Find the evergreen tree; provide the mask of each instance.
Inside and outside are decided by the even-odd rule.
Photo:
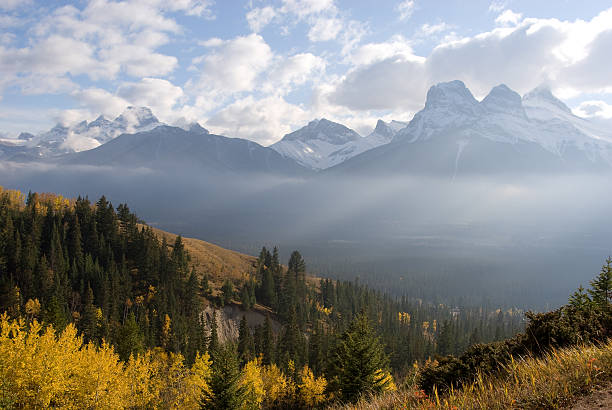
[[[274,334],[272,328],[271,322],[269,316],[266,316],[264,323],[263,329],[262,352],[262,364],[267,365],[272,364],[274,360],[274,348],[275,344],[274,339]]]
[[[226,279],[223,284],[221,289],[222,293],[222,301],[221,305],[225,305],[230,303],[234,296],[234,288],[232,282],[228,279]]]
[[[241,308],[248,311],[252,308],[251,299],[251,295],[249,289],[249,283],[247,282],[242,286],[240,294]]]
[[[213,358],[219,347],[218,329],[216,312],[215,310],[209,324],[210,329],[210,333],[208,343],[208,352]]]
[[[577,310],[584,310],[590,308],[592,301],[589,296],[587,292],[585,292],[583,287],[584,286],[580,285],[577,291],[576,291],[569,297],[568,301],[569,306]]]
[[[455,347],[454,343],[455,341],[453,336],[452,327],[451,323],[447,320],[445,320],[440,331],[438,335],[437,341],[438,345],[438,353],[441,355],[446,355],[454,353]]]
[[[253,337],[247,323],[246,316],[243,315],[240,324],[239,328],[238,347],[238,354],[241,364],[243,365],[255,357],[255,349]]]
[[[97,340],[97,315],[96,308],[94,305],[94,300],[93,292],[91,288],[88,283],[87,290],[85,294],[86,295],[79,325],[80,331],[83,333],[85,342],[93,341]]]
[[[238,358],[235,346],[231,342],[219,348],[213,359],[212,368],[212,375],[210,383],[210,392],[205,392],[202,402],[202,409],[213,409],[217,410],[238,409],[242,405],[245,392],[240,383],[240,374]]]
[[[207,274],[203,274],[201,282],[200,284],[200,288],[202,295],[202,296],[207,297],[211,295],[212,291],[209,284],[209,279]]]
[[[126,321],[120,329],[117,344],[117,352],[123,361],[127,361],[132,354],[136,355],[142,353],[144,350],[144,344],[142,332],[137,323],[134,314],[131,312],[128,316]]]
[[[198,315],[201,309],[201,306],[199,292],[199,286],[196,274],[195,269],[193,267],[187,283],[186,290],[186,315],[194,317]]]
[[[296,368],[300,368],[304,363],[304,353],[305,341],[297,323],[295,309],[292,307],[289,312],[287,325],[284,328],[279,343],[280,361],[281,365],[286,366],[290,359],[294,362]]]
[[[381,375],[387,370],[389,359],[385,354],[381,342],[374,332],[366,315],[362,311],[353,321],[340,339],[335,351],[332,371],[333,379],[333,388],[342,400],[348,402],[355,402],[362,394],[381,393],[391,381]]]
[[[592,299],[593,303],[600,307],[609,308],[609,305],[612,300],[612,258],[608,257],[599,274],[595,279],[590,282],[592,288],[588,291]]]

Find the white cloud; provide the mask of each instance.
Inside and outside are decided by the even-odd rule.
[[[336,18],[317,18],[315,22],[311,27],[308,33],[308,37],[310,41],[317,42],[334,40],[338,35],[341,30],[343,25],[341,20]]]
[[[276,64],[269,73],[267,83],[263,86],[263,91],[271,93],[275,93],[284,94],[291,90],[291,86],[304,84],[315,77],[319,76],[324,72],[326,65],[326,61],[322,58],[309,53],[301,53],[289,57]]]
[[[444,22],[439,22],[441,23],[433,24],[424,24],[420,27],[419,32],[420,35],[429,36],[442,32],[449,30],[452,26],[451,26]]]
[[[272,50],[261,36],[255,33],[245,36],[240,36],[230,40],[222,40],[214,39],[214,41],[205,43],[209,50],[206,54],[198,58],[193,63],[197,65],[201,64],[201,76],[195,85],[202,91],[214,98],[238,92],[253,91],[257,84],[257,80],[260,75],[271,63],[273,56]]]
[[[502,12],[495,20],[496,23],[503,26],[514,25],[519,24],[522,18],[522,14],[513,12],[513,11],[509,9]]]
[[[330,95],[330,102],[356,110],[385,110],[401,108],[407,111],[415,109],[421,103],[425,90],[425,68],[423,63],[417,59],[406,59],[402,54],[384,60],[372,63],[363,67],[359,67],[347,74]]]
[[[0,0],[0,9],[7,10],[13,10],[21,7],[28,6],[32,4],[32,0]]]
[[[581,103],[574,111],[579,116],[588,118],[593,117],[597,117],[605,119],[612,119],[612,106],[604,101],[598,100],[589,100]]]
[[[288,103],[281,97],[272,96],[257,100],[252,96],[248,96],[229,105],[210,118],[206,123],[206,127],[218,134],[251,139],[263,145],[268,145],[276,141],[283,135],[289,132],[295,127],[311,119],[310,115],[298,106]]]
[[[366,65],[396,56],[400,56],[405,58],[409,58],[414,55],[412,47],[410,42],[400,35],[395,35],[388,42],[374,43],[369,43],[356,48],[348,57],[349,61],[354,65]]]
[[[262,8],[255,8],[249,11],[246,16],[248,24],[250,28],[253,32],[258,33],[273,20],[276,15],[276,12],[274,8],[270,6],[267,6]]]
[[[490,4],[488,9],[492,12],[500,12],[506,8],[508,1],[506,0],[492,0]]]
[[[65,149],[72,150],[78,152],[93,149],[101,145],[101,143],[94,139],[90,137],[84,135],[76,134],[73,132],[69,132],[66,139],[60,146],[60,148]]]
[[[521,20],[507,18],[507,22],[516,21],[514,26],[502,27],[470,37],[458,38],[454,36],[447,37],[426,57],[413,56],[409,41],[395,37],[386,42],[367,44],[355,49],[348,58],[354,65],[349,72],[332,85],[334,90],[329,92],[329,101],[357,110],[388,109],[399,108],[412,109],[422,107],[427,89],[435,83],[457,79],[464,81],[478,98],[484,97],[493,86],[503,82],[520,93],[524,93],[544,82],[551,84],[554,91],[566,96],[576,96],[583,92],[602,93],[612,93],[612,80],[608,69],[612,64],[612,8],[590,20],[562,21],[554,19],[525,18]],[[434,31],[433,26],[429,26],[428,31]]]
[[[102,114],[109,118],[113,118],[120,114],[130,103],[124,99],[103,89],[97,88],[89,88],[77,91],[71,94],[81,105],[88,108],[93,115]]]
[[[173,19],[166,16],[165,11],[210,17],[209,8],[212,3],[207,0],[179,0],[170,2],[159,0],[128,0],[124,1],[90,0],[82,9],[72,6],[59,7],[32,25],[22,47],[4,45],[0,47],[0,86],[14,85],[29,93],[72,91],[75,87],[71,77],[84,75],[95,81],[106,79],[114,79],[123,74],[134,77],[147,77],[167,75],[177,67],[178,61],[176,57],[158,52],[157,49],[170,41],[169,35],[181,34],[182,29]],[[15,8],[17,3],[4,0],[3,8]]]
[[[342,45],[341,53],[344,57],[351,52],[361,41],[362,37],[368,33],[368,25],[364,23],[354,20],[350,20],[345,26],[340,36],[340,41]]]
[[[128,102],[134,106],[143,106],[151,108],[154,114],[159,117],[161,121],[172,122],[178,117],[175,111],[176,106],[183,101],[184,93],[181,87],[179,87],[164,79],[154,78],[143,78],[141,81],[132,83],[125,83],[120,86],[117,91],[117,96]]]
[[[215,2],[211,0],[173,0],[171,1],[160,1],[159,3],[161,7],[166,7],[172,11],[181,11],[188,15],[202,17],[206,19],[214,19],[215,17],[211,9]]]
[[[415,7],[415,1],[413,0],[405,0],[400,2],[397,6],[397,10],[399,13],[399,18],[400,20],[404,20],[409,19],[412,15],[414,11]]]
[[[308,16],[308,15],[325,12],[331,12],[335,13],[337,10],[333,0],[282,0],[283,5],[280,10],[283,13],[291,13],[296,15],[301,18]]]

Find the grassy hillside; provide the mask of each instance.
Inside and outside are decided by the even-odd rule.
[[[183,237],[183,243],[190,256],[190,263],[195,267],[196,271],[199,275],[208,274],[213,288],[218,290],[225,279],[237,281],[243,280],[252,276],[255,272],[255,266],[257,261],[257,257],[230,250],[202,240],[194,238],[187,238]],[[157,228],[152,228],[153,231],[160,239],[165,238],[168,244],[172,244],[176,240],[177,234],[167,232]],[[306,280],[310,285],[317,287],[321,278],[307,273]],[[283,270],[286,271],[287,267],[283,265]]]
[[[365,398],[354,406],[341,407],[347,409],[429,409],[433,408],[448,409],[492,409],[525,408],[531,409],[558,408],[570,406],[583,396],[612,381],[612,342],[599,346],[586,346],[555,350],[541,358],[530,358],[510,362],[506,367],[507,371],[504,376],[492,376],[480,373],[474,382],[465,384],[458,389],[443,394],[435,392],[429,396],[414,385],[410,387],[375,398]]]
[[[238,280],[243,279],[254,272],[254,265],[256,261],[256,257],[229,250],[201,240],[192,238],[183,238],[183,243],[190,256],[190,263],[194,266],[199,274],[208,274],[213,283],[221,282],[225,279],[231,279]],[[166,232],[156,228],[152,228],[154,232],[160,239],[165,238],[168,244],[172,244],[176,239],[177,235],[172,233]]]

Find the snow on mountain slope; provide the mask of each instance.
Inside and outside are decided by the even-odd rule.
[[[452,81],[438,84],[430,88],[424,108],[414,116],[413,120],[396,134],[390,143],[371,150],[348,160],[337,168],[356,172],[361,168],[364,172],[389,171],[427,172],[431,170],[454,175],[463,170],[473,172],[489,172],[588,170],[612,167],[612,144],[607,137],[608,132],[599,130],[592,122],[573,115],[569,108],[544,88],[539,88],[522,97],[503,84],[495,88],[479,103],[461,81]]]
[[[340,124],[324,119],[312,121],[306,126],[285,136],[278,142],[269,146],[285,157],[290,158],[304,166],[313,169],[325,169],[343,162],[352,157],[382,144],[388,143],[399,129],[407,124],[398,122],[385,123],[380,119],[375,130],[368,137],[362,137],[356,132]]]
[[[64,154],[90,150],[108,142],[120,135],[126,133],[137,133],[151,130],[164,124],[159,121],[148,107],[136,107],[128,106],[115,120],[110,120],[101,115],[92,122],[83,121],[74,125],[66,126],[59,124],[48,131],[35,136],[28,133],[21,133],[18,139],[5,142],[0,141],[0,155],[3,159],[24,160],[29,160],[52,157]],[[182,128],[188,131],[193,131],[197,133],[208,133],[208,131],[196,123],[190,123],[183,121]]]

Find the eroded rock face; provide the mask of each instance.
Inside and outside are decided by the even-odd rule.
[[[216,308],[208,306],[203,310],[202,314],[207,323],[211,321],[216,311],[217,329],[218,336],[220,342],[232,341],[238,339],[240,322],[244,314],[252,331],[257,326],[263,326],[266,317],[264,309],[260,310],[242,311],[238,305],[228,305],[221,308]],[[280,324],[271,317],[271,322],[274,332],[280,331]],[[211,330],[207,326],[207,331]]]

